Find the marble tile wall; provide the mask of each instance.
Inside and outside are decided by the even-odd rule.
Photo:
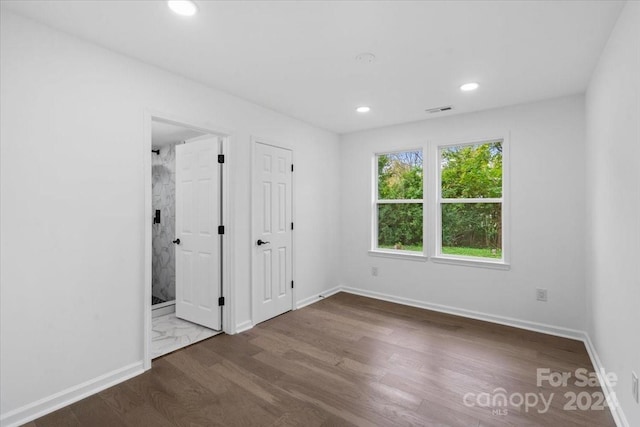
[[[154,214],[156,209],[161,210],[161,223],[152,225],[152,294],[156,297],[168,301],[175,300],[175,255],[174,246],[172,242],[175,238],[175,144],[160,148],[160,155],[152,154],[152,207]]]

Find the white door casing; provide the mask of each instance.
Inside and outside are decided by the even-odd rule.
[[[292,276],[293,272],[292,253],[292,150],[256,142],[254,144],[252,192],[253,254],[252,271],[253,323],[256,324],[293,309]],[[258,244],[259,240],[268,243]]]
[[[220,165],[217,161],[220,147],[219,137],[211,137],[176,146],[176,238],[180,241],[175,245],[176,261],[176,317],[216,330],[221,330],[221,309],[218,304],[221,291],[221,240],[217,226],[221,224]]]

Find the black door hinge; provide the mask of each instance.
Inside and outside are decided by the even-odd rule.
[[[291,287],[293,290],[294,286],[294,282],[292,279],[291,283]]]
[[[221,164],[225,163],[225,155],[223,154],[219,154],[218,157],[218,163],[222,163]]]
[[[291,164],[291,172],[295,171],[294,170],[294,166],[295,165]]]
[[[291,222],[291,230],[294,230],[294,224],[295,223]]]
[[[218,301],[218,305],[220,306],[224,306],[225,304],[225,298],[223,297],[219,297]]]
[[[225,227],[224,225],[220,225],[219,227],[218,225],[218,234],[222,235],[225,234]]]

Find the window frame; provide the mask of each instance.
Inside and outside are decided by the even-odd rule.
[[[372,193],[370,211],[371,209],[371,238],[369,254],[375,256],[423,261],[427,261],[427,225],[425,220],[426,216],[427,182],[425,168],[426,163],[425,154],[428,151],[423,147],[414,147],[401,149],[380,151],[373,153],[372,164]],[[422,228],[422,252],[405,250],[378,248],[378,207],[382,204],[422,204],[423,209]],[[423,164],[422,181],[423,193],[421,199],[379,199],[379,185],[378,157],[384,155],[408,152],[419,151],[422,155]]]
[[[431,258],[433,262],[502,269],[510,269],[510,228],[509,224],[510,210],[510,170],[509,166],[510,160],[510,152],[509,135],[505,131],[504,135],[484,138],[476,138],[432,144],[429,153],[431,157],[430,163],[433,169],[433,185],[428,186],[432,192],[431,198],[433,202],[431,211],[433,236],[430,246]],[[502,141],[502,198],[494,198],[443,199],[441,177],[442,173],[441,162],[441,150],[454,146],[480,145],[498,141]],[[442,205],[448,203],[501,203],[502,239],[502,259],[496,259],[446,254],[442,254]]]
[[[436,263],[503,270],[509,270],[511,253],[510,236],[510,134],[507,130],[487,137],[472,136],[467,138],[440,142],[426,141],[422,147],[412,147],[399,149],[381,150],[373,152],[371,160],[371,187],[370,206],[371,220],[370,227],[371,237],[368,254],[371,256],[401,259],[424,262],[430,260]],[[502,140],[503,153],[502,202],[502,260],[477,257],[468,257],[457,255],[441,254],[441,248],[442,230],[441,225],[441,170],[440,149],[453,146],[482,144]],[[390,154],[409,151],[421,151],[423,155],[423,252],[395,250],[378,248],[378,163],[377,159],[379,155]],[[479,199],[481,203],[489,202],[493,199]]]

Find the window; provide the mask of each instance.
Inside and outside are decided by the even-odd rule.
[[[436,256],[447,258],[504,261],[503,232],[503,204],[504,200],[503,179],[503,140],[495,140],[479,143],[442,146],[438,149],[439,170],[437,187],[438,195],[436,242]]]
[[[375,158],[376,162],[376,181],[374,201],[374,237],[373,248],[391,252],[423,254],[423,222],[424,218],[423,197],[423,155],[421,150],[413,150],[400,152],[377,154]]]
[[[425,149],[427,163],[434,167],[423,170],[423,149],[416,149],[374,154],[373,173],[372,234],[370,255],[425,261],[430,257],[433,262],[478,266],[501,269],[509,269],[508,232],[508,178],[508,142],[506,138],[474,139],[468,143],[430,144]]]

